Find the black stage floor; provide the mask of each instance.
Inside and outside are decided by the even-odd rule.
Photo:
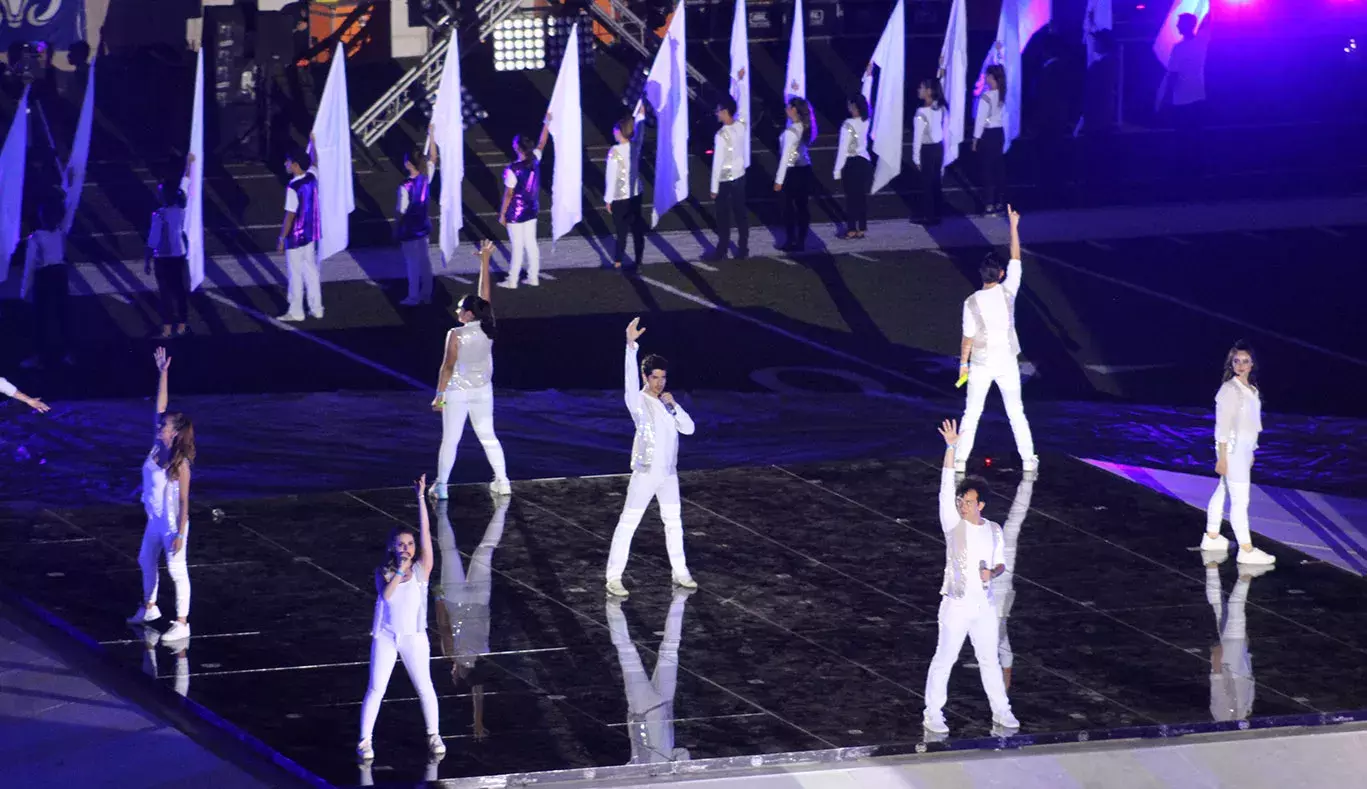
[[[443,596],[462,604],[431,603],[430,623],[443,732],[451,751],[436,767],[427,766],[419,708],[404,672],[396,670],[378,725],[374,773],[360,773],[352,756],[365,684],[374,593],[368,580],[395,523],[416,523],[416,506],[407,487],[235,502],[231,516],[194,508],[191,557],[194,638],[178,657],[122,624],[139,597],[136,559],[144,519],[139,507],[93,508],[4,516],[0,565],[12,588],[104,647],[127,671],[153,671],[169,699],[176,689],[325,781],[348,785],[598,767],[687,758],[695,760],[862,746],[914,747],[921,739],[922,689],[934,645],[943,549],[935,511],[939,458],[891,461],[684,472],[682,478],[687,549],[700,590],[686,598],[671,591],[659,520],[653,508],[639,531],[626,581],[633,595],[619,606],[605,602],[601,574],[627,479],[623,476],[519,482],[505,511],[478,486],[458,487],[436,520]],[[990,470],[989,518],[1007,522],[1015,546],[1001,654],[1011,656],[1010,693],[1027,741],[1107,737],[1191,731],[1217,720],[1259,725],[1327,722],[1329,713],[1367,709],[1367,582],[1277,544],[1263,544],[1281,560],[1274,571],[1252,578],[1230,561],[1211,567],[1195,549],[1204,517],[1196,510],[1064,456],[1050,455],[1032,482],[1004,464]],[[967,646],[950,686],[950,748],[989,734],[989,711]],[[629,701],[653,722],[634,750],[628,725]],[[1251,681],[1212,668],[1223,663],[1251,666]],[[678,663],[658,659],[678,627]],[[1246,618],[1246,640],[1235,638],[1240,614]]]

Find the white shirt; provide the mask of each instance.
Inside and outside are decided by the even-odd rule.
[[[635,434],[632,451],[632,470],[663,475],[676,474],[679,434],[694,435],[695,423],[679,402],[674,405],[675,414],[671,415],[660,399],[646,394],[641,383],[638,361],[638,345],[632,344],[627,347],[624,359],[624,386],[625,402],[635,424]]]
[[[1014,359],[1016,355],[1011,349],[1011,318],[1007,300],[1014,301],[1019,290],[1021,278],[1021,262],[1013,259],[1008,265],[1006,277],[1003,282],[990,288],[981,289],[965,299],[962,315],[962,331],[964,337],[977,338],[979,328],[970,308],[970,301],[976,305],[982,317],[985,335],[987,359]]]
[[[988,89],[979,97],[975,119],[974,140],[981,138],[985,129],[999,129],[1005,125],[1006,113],[1006,108],[996,90]]]
[[[398,637],[419,635],[426,639],[427,617],[427,605],[429,581],[421,565],[415,562],[411,567],[409,578],[399,584],[387,601],[381,593],[377,600],[372,636],[385,633]]]
[[[723,124],[714,137],[710,192],[717,194],[720,183],[733,181],[744,176],[746,168],[744,155],[749,141],[749,131],[743,119],[737,118],[729,125]]]
[[[921,160],[921,149],[923,145],[941,144],[943,140],[943,131],[944,109],[939,107],[935,108],[923,106],[916,111],[913,122],[914,129],[913,140],[913,161],[919,167]]]
[[[506,188],[514,188],[517,184],[517,176],[510,166],[504,169],[503,183]],[[538,163],[542,157],[542,153],[541,149],[535,149],[532,153]]]
[[[31,259],[34,267],[39,269],[65,263],[64,254],[64,236],[60,231],[52,230],[35,230],[29,238],[26,254],[26,266]]]
[[[610,149],[606,161],[605,202],[610,203],[622,200],[626,200],[639,196],[642,192],[642,183],[639,169],[633,153],[640,150],[630,141],[614,144]]]
[[[1262,429],[1260,396],[1256,390],[1244,384],[1237,378],[1232,378],[1222,385],[1216,396],[1216,420],[1215,439],[1217,444],[1226,443],[1236,443],[1243,444],[1250,442],[1256,447],[1258,437]]]
[[[1206,97],[1204,71],[1208,48],[1208,36],[1198,35],[1186,38],[1174,45],[1169,58],[1168,70],[1172,76],[1172,104],[1177,107],[1203,101]]]
[[[297,193],[294,189],[287,186],[285,202],[285,211],[291,213],[297,213],[299,207]],[[318,176],[317,171],[315,167],[310,167],[304,175],[312,174],[316,180]],[[291,178],[289,183],[292,184],[306,176],[302,175]]]
[[[397,214],[401,215],[407,212],[409,202],[408,191],[403,184],[398,187],[397,206]],[[430,190],[431,181],[435,175],[435,164],[429,161],[426,167],[426,173],[429,183]]]
[[[946,569],[941,595],[970,601],[987,602],[993,599],[992,585],[981,580],[980,569],[984,563],[989,570],[1005,565],[1004,541],[1000,526],[986,519],[973,523],[962,518],[957,507],[955,474],[953,468],[943,468],[939,501],[941,525],[946,538]],[[959,598],[953,592],[955,584],[953,576],[959,566],[963,570],[963,595]]]
[[[8,397],[14,397],[18,391],[17,387],[3,377],[0,377],[0,393]]]
[[[843,168],[849,158],[858,157],[866,160],[870,159],[868,148],[868,120],[860,118],[849,118],[842,124],[839,141],[837,148],[837,156],[834,169],[834,178],[838,181],[841,177]]]
[[[779,185],[783,185],[788,170],[793,167],[810,167],[808,148],[810,130],[804,125],[790,124],[780,137],[781,152],[775,183]]]

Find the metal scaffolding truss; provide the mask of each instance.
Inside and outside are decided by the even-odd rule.
[[[450,45],[451,37],[459,34],[459,29],[451,23],[451,17],[447,14],[431,26],[434,32],[449,31],[424,56],[420,62],[399,78],[394,85],[354,121],[350,129],[366,147],[373,145],[414,106],[411,87],[420,81],[429,100],[433,102],[439,84],[446,53]]]
[[[479,40],[482,42],[488,38],[500,22],[504,21],[518,11],[522,6],[522,0],[481,0],[476,9],[476,15],[479,20]]]

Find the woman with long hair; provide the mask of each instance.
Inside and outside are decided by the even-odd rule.
[[[939,79],[931,78],[920,81],[917,94],[923,105],[916,111],[913,122],[913,162],[921,176],[923,191],[923,211],[919,221],[924,224],[936,224],[940,221],[941,201],[941,180],[943,165],[943,124],[948,111]]]
[[[447,751],[439,732],[438,706],[430,671],[430,644],[427,633],[427,605],[429,581],[434,562],[429,515],[425,500],[426,474],[415,483],[420,529],[416,536],[409,526],[396,526],[389,538],[386,563],[375,570],[377,597],[373,622],[369,684],[362,703],[360,739],[356,753],[363,762],[374,760],[372,737],[378,712],[396,661],[400,656],[419,699],[425,724],[429,752],[436,757]]]
[[[781,249],[788,251],[799,251],[803,248],[810,229],[809,201],[812,179],[808,148],[816,136],[816,123],[809,104],[804,98],[795,96],[787,101],[786,110],[788,124],[780,139],[780,158],[774,185],[774,192],[782,192],[784,200],[785,242]]]
[[[1257,384],[1257,364],[1252,350],[1241,341],[1229,350],[1225,361],[1221,386],[1216,395],[1216,422],[1215,437],[1217,452],[1216,472],[1220,480],[1208,503],[1206,532],[1200,546],[1202,551],[1223,552],[1228,550],[1229,542],[1220,532],[1227,494],[1230,501],[1230,522],[1239,544],[1237,560],[1240,564],[1267,565],[1275,563],[1276,558],[1252,545],[1248,513],[1251,484],[1250,478],[1258,437],[1262,429],[1260,393]]]
[[[1000,212],[1004,203],[1005,171],[1004,157],[1006,113],[1006,75],[1003,65],[993,64],[987,68],[985,76],[986,88],[978,100],[972,149],[979,154],[982,170],[984,207],[986,213],[992,215]]]
[[[518,134],[513,141],[516,158],[504,171],[503,180],[505,191],[497,221],[507,228],[511,246],[511,258],[508,276],[499,286],[511,289],[518,286],[524,259],[528,265],[527,285],[539,286],[540,259],[536,233],[540,188],[539,167],[542,154],[548,139],[551,114],[547,113],[538,141],[534,144],[528,135]]]
[[[457,307],[457,318],[461,325],[448,331],[445,344],[445,355],[439,373],[436,395],[431,405],[433,410],[442,413],[442,438],[439,453],[437,479],[430,494],[437,500],[446,500],[448,483],[467,416],[485,452],[494,474],[491,490],[495,495],[511,495],[511,488],[507,476],[504,453],[493,427],[492,346],[498,331],[492,306],[489,267],[494,247],[491,241],[485,239],[477,253],[480,258],[480,274],[477,294],[464,295]]]
[[[196,455],[195,436],[192,422],[184,413],[168,411],[169,366],[172,360],[164,348],[157,348],[154,357],[159,374],[156,408],[155,442],[142,467],[142,500],[148,517],[139,557],[143,586],[143,603],[128,621],[134,624],[144,624],[162,618],[157,604],[158,586],[158,561],[164,550],[167,569],[175,588],[176,620],[162,636],[162,642],[173,642],[190,637],[188,621],[191,590],[187,567],[188,519],[191,467]]]
[[[868,216],[867,205],[872,179],[872,165],[868,149],[869,107],[867,99],[861,94],[856,93],[849,98],[847,105],[850,117],[842,124],[838,146],[834,174],[835,180],[844,180],[847,209],[847,222],[844,238],[861,238],[865,236]]]

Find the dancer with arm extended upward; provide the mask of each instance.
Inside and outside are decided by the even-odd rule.
[[[499,223],[506,226],[512,249],[508,277],[498,286],[511,289],[517,288],[525,257],[528,268],[527,285],[539,286],[540,257],[536,233],[540,188],[539,167],[543,151],[547,143],[552,115],[547,112],[540,135],[534,147],[529,136],[520,133],[513,140],[517,159],[505,169],[503,176],[505,190],[498,217]]]
[[[491,490],[495,495],[511,495],[511,488],[507,476],[504,452],[493,428],[492,346],[497,333],[496,321],[491,303],[490,261],[494,248],[491,241],[485,240],[478,251],[480,266],[478,293],[464,295],[457,307],[457,317],[461,325],[448,331],[432,409],[442,413],[442,438],[438,460],[438,475],[430,494],[437,500],[446,500],[448,483],[467,416],[485,452],[494,474]]]

